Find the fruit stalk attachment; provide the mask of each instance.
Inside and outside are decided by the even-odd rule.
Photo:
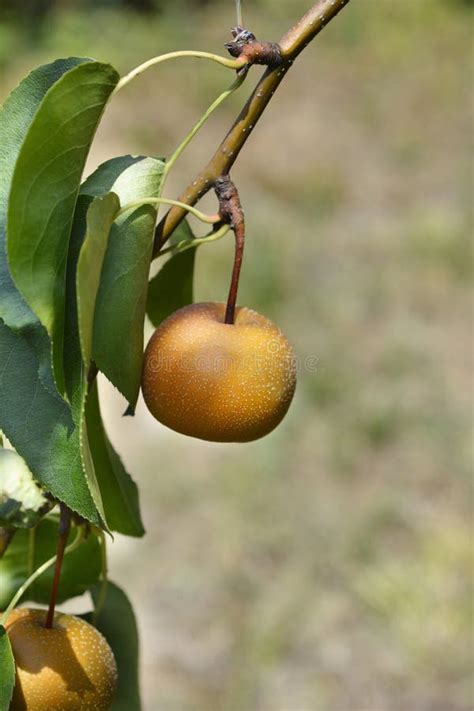
[[[45,625],[46,629],[51,629],[53,625],[58,589],[63,561],[70,530],[72,511],[64,504],[60,502],[60,518],[58,530],[58,539],[54,575],[49,604]]]
[[[225,317],[225,324],[234,324],[235,311],[245,240],[245,226],[244,213],[241,204],[237,188],[228,175],[223,175],[215,181],[215,191],[219,201],[219,215],[223,223],[229,224],[234,232],[235,238],[235,255],[230,288],[228,296]]]

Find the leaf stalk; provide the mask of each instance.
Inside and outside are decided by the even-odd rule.
[[[146,205],[157,205],[164,204],[179,207],[194,215],[197,218],[203,222],[209,224],[214,224],[220,222],[221,218],[218,214],[210,215],[206,214],[192,206],[186,204],[176,200],[165,198],[160,198],[150,197],[128,203],[122,207],[120,209],[116,214],[115,219],[131,209]]]
[[[134,79],[151,67],[173,59],[187,57],[205,59],[213,61],[227,68],[235,70],[240,70],[245,67],[248,63],[245,58],[230,59],[219,55],[207,52],[194,50],[181,50],[160,55],[152,58],[141,64],[132,70],[126,75],[120,79],[112,94],[113,96],[120,91]]]

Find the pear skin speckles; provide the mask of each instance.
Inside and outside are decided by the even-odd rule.
[[[198,303],[179,309],[159,326],[151,338],[145,351],[142,388],[147,407],[156,419],[177,432],[210,441],[225,442],[243,442],[255,440],[271,432],[281,421],[289,408],[296,385],[296,368],[292,348],[279,328],[264,316],[249,308],[237,308],[234,325],[224,324],[225,303]]]
[[[19,608],[11,613],[5,625],[11,644],[16,666],[16,681],[10,711],[53,711],[57,709],[64,711],[108,711],[111,707],[117,683],[117,669],[114,656],[106,640],[99,631],[82,619],[56,612],[52,629],[45,629],[46,610]]]

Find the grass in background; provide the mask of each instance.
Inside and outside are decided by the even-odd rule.
[[[471,86],[469,3],[423,0],[394,2],[355,1],[298,60],[240,158],[233,175],[240,187],[248,221],[248,243],[239,300],[277,320],[302,357],[315,356],[318,368],[301,372],[295,401],[282,427],[261,442],[244,446],[208,445],[172,434],[151,421],[141,406],[134,421],[121,419],[122,403],[104,382],[113,440],[140,484],[149,537],[142,542],[120,540],[113,550],[112,575],[126,585],[139,611],[146,710],[188,711],[468,711],[473,703],[469,674],[472,665],[471,550],[472,512],[470,414],[472,403],[472,268],[468,97]],[[231,0],[191,13],[183,2],[155,19],[91,6],[87,14],[66,6],[52,16],[36,47],[13,26],[0,26],[0,84],[3,96],[32,65],[60,55],[80,54],[110,61],[124,72],[155,53],[186,47],[219,51],[235,18]],[[99,132],[89,168],[113,154],[134,153],[168,154],[231,75],[219,68],[185,61],[151,71],[115,99]],[[172,197],[210,155],[255,80],[256,70],[182,159],[168,189]],[[231,238],[198,253],[197,299],[225,299],[231,266]],[[252,3],[243,1],[244,20],[258,35],[277,39],[307,4],[300,0]]]

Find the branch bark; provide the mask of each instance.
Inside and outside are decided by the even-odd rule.
[[[231,128],[207,165],[179,197],[179,201],[193,206],[214,186],[216,180],[222,175],[228,174],[241,150],[285,75],[295,59],[324,27],[347,5],[350,0],[319,0],[282,38],[279,43],[283,62],[275,67],[267,69],[258,83],[244,107]],[[186,211],[181,208],[174,207],[162,219],[156,230],[153,257],[157,256],[161,248],[176,228],[186,216]]]

